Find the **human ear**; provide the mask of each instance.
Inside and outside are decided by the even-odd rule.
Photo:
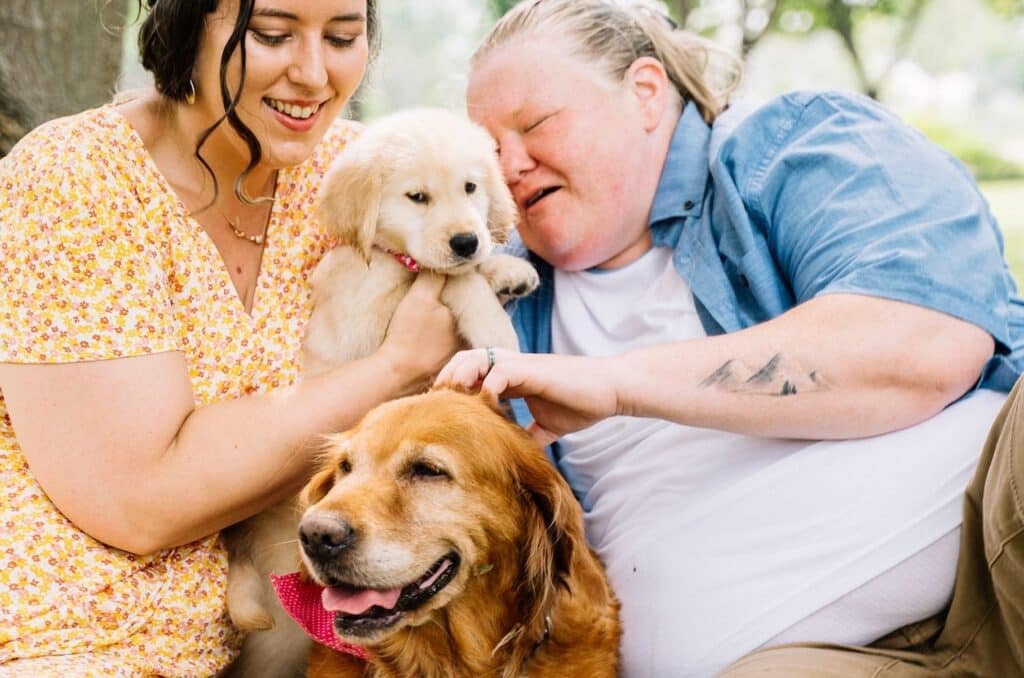
[[[650,57],[640,57],[631,64],[626,74],[626,80],[631,92],[640,108],[645,130],[649,132],[657,128],[669,107],[671,90],[673,86],[662,63],[657,59]]]

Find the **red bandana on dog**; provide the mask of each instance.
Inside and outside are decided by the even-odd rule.
[[[368,659],[368,654],[364,648],[341,641],[335,634],[333,628],[334,613],[325,609],[322,602],[324,588],[314,583],[302,580],[299,572],[282,575],[270,575],[273,587],[284,609],[305,631],[313,640],[337,651],[353,655],[361,659]]]

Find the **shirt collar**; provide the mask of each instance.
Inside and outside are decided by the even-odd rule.
[[[694,102],[688,102],[674,132],[650,212],[649,225],[668,219],[700,215],[706,186],[709,175],[709,145],[711,129],[704,121]]]

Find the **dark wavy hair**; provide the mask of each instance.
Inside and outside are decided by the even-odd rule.
[[[153,75],[156,90],[163,96],[174,101],[183,101],[192,91],[191,79],[207,15],[217,9],[221,0],[138,0],[140,13],[145,5],[149,11],[139,30],[138,43],[142,66]],[[250,153],[249,164],[235,182],[235,193],[243,203],[254,204],[244,193],[244,180],[262,158],[262,149],[255,135],[238,117],[236,109],[245,81],[246,59],[245,36],[253,11],[255,0],[238,0],[239,10],[235,25],[222,53],[220,63],[220,88],[225,114],[199,136],[194,155],[214,179],[214,202],[218,192],[216,177],[200,151],[211,134],[226,120],[247,145]],[[367,0],[366,28],[371,60],[379,50],[379,27],[376,0]],[[232,92],[227,83],[228,63],[237,50],[241,65],[241,76],[236,90]]]

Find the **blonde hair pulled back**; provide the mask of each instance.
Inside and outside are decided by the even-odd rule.
[[[726,106],[729,96],[738,84],[741,71],[740,62],[726,51],[694,33],[679,29],[671,18],[652,0],[523,0],[502,17],[484,39],[471,58],[471,67],[477,65],[487,54],[517,38],[536,38],[563,37],[571,42],[573,55],[597,66],[614,82],[621,82],[632,64],[640,57],[652,57],[661,63],[684,104],[693,100],[706,123],[710,124]],[[711,72],[712,58],[719,59],[724,67],[721,72]],[[719,87],[712,83],[721,78],[725,84]]]

